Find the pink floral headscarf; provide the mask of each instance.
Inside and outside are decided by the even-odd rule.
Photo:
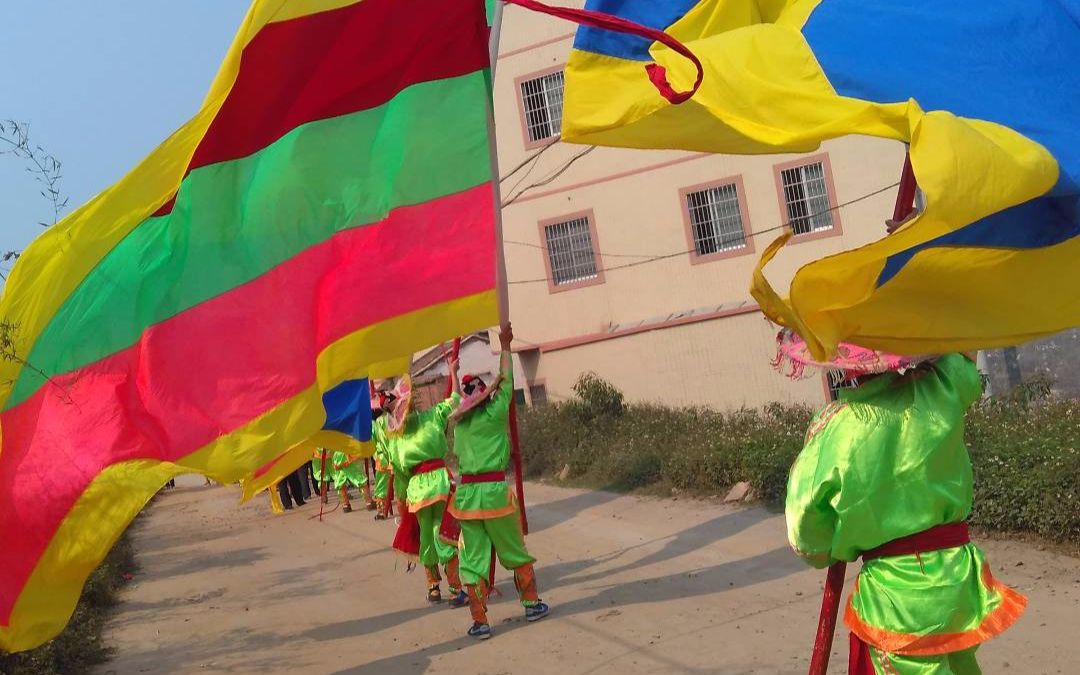
[[[848,377],[904,370],[910,368],[932,357],[929,356],[901,356],[873,350],[847,343],[840,343],[834,358],[827,362],[817,361],[812,355],[805,340],[796,333],[788,329],[782,329],[777,336],[777,354],[771,364],[774,368],[791,379],[801,379],[807,376],[806,367],[831,370],[842,370]]]

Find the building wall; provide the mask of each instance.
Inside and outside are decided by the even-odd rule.
[[[504,234],[516,348],[523,352],[528,377],[543,381],[552,400],[566,395],[576,375],[590,370],[619,385],[631,400],[652,400],[730,407],[779,400],[824,401],[820,382],[793,384],[767,369],[776,341],[760,314],[728,317],[555,350],[549,346],[643,322],[664,325],[664,318],[699,308],[750,302],[749,281],[761,251],[781,233],[788,218],[777,188],[777,167],[799,157],[792,155],[750,157],[586,147],[557,142],[502,183]],[[777,256],[766,274],[783,295],[795,271],[808,261],[867,243],[884,235],[884,221],[891,213],[904,153],[902,144],[853,136],[829,142],[808,156],[822,155],[832,168],[833,200],[840,206],[831,236],[798,238]],[[567,24],[510,6],[506,8],[494,94],[501,176],[505,176],[542,149],[525,141],[518,82],[565,64],[572,40]],[[732,257],[696,264],[690,255],[681,189],[736,176],[741,183],[750,245]],[[602,283],[564,290],[550,286],[542,226],[547,220],[580,213],[590,214],[604,271]]]
[[[1009,350],[992,350],[987,352],[991,390],[994,395],[1008,394],[1014,387],[1028,382],[1037,377],[1047,378],[1053,392],[1059,396],[1080,397],[1080,329],[1073,329],[1044,339],[1031,342],[1016,348],[1010,356]]]
[[[777,374],[769,364],[775,353],[775,331],[758,311],[735,316],[639,333],[542,354],[538,375],[544,382],[549,400],[558,401],[573,398],[572,386],[582,372],[595,372],[619,388],[629,400],[655,402],[676,406],[711,405],[724,408],[757,407],[774,401],[820,403],[826,398],[822,379],[817,376],[793,382]]]

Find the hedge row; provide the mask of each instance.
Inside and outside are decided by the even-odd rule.
[[[800,450],[813,409],[805,406],[774,404],[761,409],[721,412],[705,408],[677,409],[648,404],[626,404],[620,391],[594,375],[586,375],[575,385],[575,400],[527,410],[520,417],[526,476],[533,478],[557,475],[567,466],[575,482],[610,489],[672,488],[705,495],[723,494],[734,483],[748,480],[759,497],[769,502],[783,502],[789,468]],[[975,473],[975,497],[972,524],[986,529],[1010,532],[1029,532],[1060,542],[1080,543],[1080,400],[1033,395],[1029,386],[1017,395],[983,403],[973,408],[967,419],[967,439]]]

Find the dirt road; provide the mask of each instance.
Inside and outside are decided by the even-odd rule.
[[[201,488],[201,479],[184,477],[176,491],[162,495],[138,530],[136,544],[141,568],[106,636],[119,653],[100,673],[289,673],[317,674],[493,673],[804,673],[818,613],[822,573],[805,568],[787,548],[782,516],[758,508],[736,509],[708,501],[641,498],[531,484],[527,486],[532,530],[528,545],[537,558],[541,595],[554,607],[550,618],[526,625],[509,576],[500,570],[498,585],[505,595],[489,607],[495,638],[478,644],[463,635],[469,624],[468,611],[426,606],[422,572],[405,574],[403,564],[388,549],[394,525],[373,520],[368,512],[332,513],[322,523],[308,518],[319,511],[315,503],[273,518],[266,497],[238,508],[238,491],[230,487]],[[1029,595],[1031,607],[1015,628],[980,651],[985,673],[1078,673],[1080,650],[1080,560],[1017,542],[985,543],[997,576]],[[833,673],[846,670],[846,635],[838,635]]]

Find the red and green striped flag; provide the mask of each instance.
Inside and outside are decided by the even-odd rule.
[[[321,394],[343,381],[375,374],[390,361],[431,344],[496,323],[495,229],[489,148],[488,38],[484,0],[255,0],[200,111],[127,176],[40,237],[24,253],[4,289],[0,314],[10,345],[0,369],[0,534],[0,648],[13,652],[35,647],[63,629],[87,577],[128,523],[170,476],[191,470],[228,482],[249,474],[318,431],[325,422]]]

